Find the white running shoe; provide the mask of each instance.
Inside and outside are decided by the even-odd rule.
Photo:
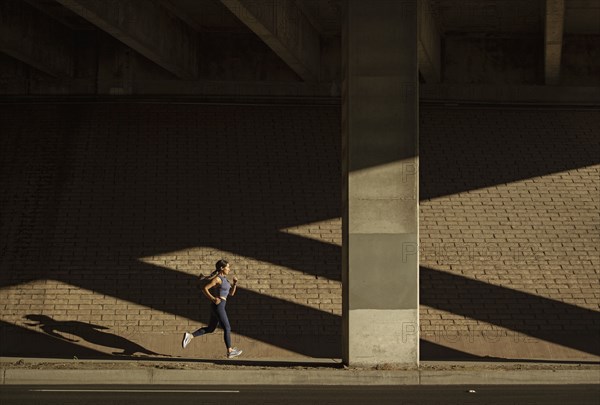
[[[193,335],[187,332],[185,332],[182,343],[183,348],[187,348],[185,347],[189,344],[193,337]]]
[[[238,356],[242,354],[242,350],[236,349],[238,348],[233,348],[233,350],[232,351],[228,353],[227,357],[230,359]]]

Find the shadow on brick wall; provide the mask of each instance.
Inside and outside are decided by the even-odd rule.
[[[463,255],[461,244],[468,249],[487,248],[488,240],[484,235],[480,242],[460,243],[468,238],[478,241],[478,232],[502,233],[494,228],[495,218],[482,226],[483,231],[472,230],[470,225],[480,225],[476,217],[482,212],[471,208],[482,208],[505,225],[527,225],[530,219],[534,224],[538,209],[547,216],[556,215],[556,221],[567,224],[582,210],[593,210],[593,202],[580,202],[572,190],[578,187],[588,192],[589,182],[582,188],[577,182],[582,176],[575,173],[564,176],[555,184],[549,185],[549,180],[536,178],[595,165],[600,162],[600,147],[596,129],[600,124],[600,116],[596,110],[552,108],[477,106],[451,108],[447,106],[427,106],[420,111],[420,201],[424,206],[429,200],[441,198],[430,206],[442,211],[421,219],[423,228],[421,238],[428,238],[427,229],[447,226],[442,233],[429,233],[441,243],[424,239],[425,244],[443,246],[430,258],[437,263]],[[559,301],[491,284],[446,271],[441,271],[423,266],[420,273],[421,304],[453,314],[479,321],[592,354],[600,355],[599,345],[589,339],[581,339],[582,335],[597,336],[600,329],[600,312]],[[473,206],[469,206],[469,197],[459,194],[496,186],[500,187],[524,180],[540,180],[539,186],[534,183],[522,183],[523,193],[531,192],[533,204],[527,208],[529,217],[511,213],[511,208],[519,210],[518,194],[508,195],[509,203],[484,197],[480,201],[473,197]],[[534,246],[542,246],[532,254],[553,253],[553,237],[540,232],[532,224],[532,231],[525,231],[524,238]],[[567,236],[587,247],[593,245],[592,230]],[[580,258],[565,257],[567,267],[562,263],[563,274],[568,277],[582,267],[576,263]],[[529,266],[523,270],[540,279],[546,270]],[[562,202],[554,202],[562,195],[573,195],[573,204],[560,207]],[[491,240],[489,249],[500,257],[506,253]],[[515,236],[507,236],[507,244],[522,245]],[[448,252],[458,256],[443,257],[444,244],[451,247]],[[508,265],[498,260],[494,262],[481,261],[481,265]],[[554,287],[540,284],[540,294]],[[515,271],[521,270],[515,259],[510,266]],[[545,211],[543,196],[552,202]],[[557,225],[544,218],[544,226]],[[590,264],[586,264],[585,274],[590,275]],[[570,297],[571,293],[564,291],[564,297]],[[541,189],[536,198],[536,185]],[[526,264],[529,257],[524,255],[523,260]],[[474,260],[463,256],[464,260]]]
[[[421,304],[468,318],[479,321],[545,341],[554,343],[595,355],[600,357],[600,342],[594,339],[585,339],[598,334],[600,327],[600,313],[570,304],[468,278],[457,274],[421,267],[420,276]],[[433,291],[444,291],[433,295]]]
[[[338,246],[287,233],[280,230],[339,217],[339,123],[331,109],[320,107],[187,106],[115,104],[77,105],[3,105],[3,198],[3,253],[0,287],[16,286],[34,280],[55,280],[108,297],[114,297],[196,322],[208,323],[209,310],[195,284],[200,265],[211,267],[224,251],[235,270],[237,258],[246,258],[267,263],[262,271],[277,284],[294,282],[271,275],[269,266],[284,267],[320,280],[340,281],[341,250]],[[314,345],[317,336],[340,337],[341,319],[332,313],[244,289],[244,273],[240,270],[241,287],[228,308],[234,332],[311,357],[340,357],[340,347]],[[177,261],[175,252],[194,250],[196,256]],[[143,258],[153,260],[168,255],[164,265],[147,264]],[[160,333],[161,327],[150,322],[144,327]],[[57,310],[58,320],[76,318]],[[84,296],[75,305],[92,303]],[[77,319],[84,319],[88,310],[78,312]]]
[[[7,357],[22,357],[29,358],[33,357],[50,358],[62,358],[97,359],[106,358],[107,354],[88,348],[79,345],[73,342],[58,338],[39,332],[20,327],[9,323],[0,321],[0,356]]]
[[[340,281],[341,250],[338,246],[280,232],[285,228],[336,218],[340,215],[339,111],[314,108],[139,105],[47,105],[3,106],[2,169],[2,252],[0,287],[16,286],[34,280],[53,280],[206,324],[209,313],[195,285],[198,269],[186,262],[158,266],[141,261],[190,249],[209,249],[200,261],[211,266],[214,259],[210,250],[229,252],[235,257],[245,257],[327,280]],[[496,135],[496,149],[478,138],[465,145],[468,158],[464,164],[456,165],[456,143],[464,142],[459,133],[443,134],[433,144],[422,141],[421,172],[421,199],[426,199],[597,163],[587,136],[560,132],[562,147],[536,155],[521,149],[519,130]],[[535,322],[575,319],[597,325],[598,312],[426,268],[422,272],[422,304],[535,336],[597,355],[597,346],[581,346],[567,338],[540,335]],[[341,357],[341,346],[325,347],[314,343],[317,336],[341,336],[341,317],[327,312],[242,288],[228,307],[234,332],[281,348],[312,357]],[[517,153],[517,166],[498,169],[486,153],[497,157]],[[533,313],[533,319],[499,318],[482,307],[516,314]],[[447,161],[428,162],[428,148],[447,150]],[[431,293],[449,285],[456,289],[435,294]],[[458,296],[469,296],[470,303],[461,303]],[[576,322],[566,331],[577,333]],[[48,336],[37,336],[42,345]]]
[[[593,111],[568,111],[550,108],[543,109],[477,108],[424,107],[425,113],[421,113],[420,120],[419,192],[421,201],[518,181],[593,165],[599,163],[600,149],[594,129],[600,125],[598,114]]]
[[[112,351],[112,355],[123,356],[131,356],[136,354],[158,356],[159,354],[151,351],[119,335],[107,332],[109,328],[104,326],[80,321],[59,321],[45,315],[35,314],[29,314],[24,317],[28,320],[24,325],[35,328],[39,328],[42,332],[51,337],[65,341],[74,343],[84,341],[94,345],[110,348],[117,351]]]

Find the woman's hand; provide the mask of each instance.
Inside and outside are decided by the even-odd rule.
[[[221,299],[217,297],[216,297],[213,302],[216,304],[214,305],[219,305],[221,301]]]
[[[234,296],[237,290],[237,284],[238,280],[237,277],[233,277],[233,280],[232,287],[229,293],[230,296]]]

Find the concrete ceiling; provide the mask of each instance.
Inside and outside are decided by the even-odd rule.
[[[162,3],[169,3],[178,9],[194,22],[200,31],[211,32],[248,32],[248,28],[226,8],[220,0],[161,0]],[[317,31],[322,35],[340,35],[341,31],[341,0],[296,0],[296,3],[302,11],[309,19]],[[263,3],[273,3],[277,0],[262,0]]]
[[[305,82],[317,82],[325,76],[327,81],[339,76],[339,38],[341,31],[344,0],[15,0],[7,0],[0,5],[9,16],[5,29],[8,40],[4,42],[2,51],[12,57],[56,77],[71,76],[76,51],[65,46],[81,31],[103,31],[179,78],[194,80],[198,73],[199,41],[212,42],[221,47],[220,38],[230,38],[235,44],[238,37],[211,33],[253,34],[266,45]],[[545,84],[558,84],[562,64],[573,77],[586,76],[596,81],[600,53],[595,45],[600,34],[600,0],[418,0],[420,28],[418,33],[420,73],[425,83],[440,83],[441,71],[450,72],[448,58],[443,58],[450,42],[459,47],[447,52],[462,59],[461,42],[470,43],[459,36],[491,37],[490,49],[473,50],[485,56],[492,53],[493,62],[503,71],[522,64],[523,55],[531,54],[538,38],[543,39],[541,51],[544,57]],[[514,81],[537,83],[537,78],[525,76]],[[535,76],[540,69],[534,60],[528,66]],[[472,63],[491,71],[483,58]],[[33,27],[37,27],[36,38],[29,35]],[[517,44],[525,50],[512,50]],[[507,49],[497,48],[511,44]],[[477,70],[474,77],[483,73]],[[566,49],[566,58],[561,54]]]
[[[543,33],[544,25],[545,0],[431,0],[433,13],[442,34],[483,32],[494,33]],[[565,34],[600,34],[600,0],[565,0]]]
[[[206,32],[249,32],[248,28],[226,8],[220,0],[161,0],[161,3],[166,4],[170,3],[174,8],[179,10],[189,18],[199,31]]]
[[[432,11],[441,34],[466,33],[526,34],[543,34],[545,0],[431,0]],[[214,32],[248,32],[248,28],[226,8],[220,0],[159,0],[163,3],[168,4],[179,11],[178,16],[183,17],[199,31]],[[600,35],[600,0],[565,0],[565,34]],[[341,35],[342,0],[295,0],[302,11],[321,35]],[[73,30],[94,30],[95,26],[53,0],[24,0],[33,6],[49,15]],[[266,2],[273,2],[277,0],[262,0]]]
[[[341,0],[296,0],[296,2],[314,23],[316,29],[321,32],[322,35],[339,35],[341,32],[341,24],[342,4]]]
[[[441,34],[462,33],[532,34],[543,34],[544,24],[545,0],[431,0],[431,7]],[[248,29],[218,0],[168,0],[173,4],[194,19],[205,31],[216,31],[243,32]],[[600,34],[600,0],[565,0],[565,34]],[[339,35],[341,31],[342,0],[296,0],[297,4],[321,35]],[[262,0],[267,2],[276,0]]]
[[[451,33],[469,33],[478,32],[501,33],[539,33],[543,32],[545,0],[431,0],[432,10],[442,34]]]
[[[70,29],[76,31],[93,31],[97,27],[70,10],[64,7],[54,0],[23,0],[36,9],[44,13]]]
[[[600,0],[566,0],[565,21],[565,32],[568,34],[585,34],[600,35]]]

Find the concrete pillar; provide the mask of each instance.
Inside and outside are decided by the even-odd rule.
[[[545,45],[544,49],[545,65],[545,83],[548,85],[558,85],[560,80],[561,54],[562,56],[563,37],[565,8],[565,4],[564,0],[546,0],[545,9]]]
[[[342,140],[343,182],[343,360],[349,365],[400,364],[417,366],[419,357],[418,292],[418,108],[417,11],[416,0],[347,0],[344,13],[342,41],[344,80],[343,87]]]

